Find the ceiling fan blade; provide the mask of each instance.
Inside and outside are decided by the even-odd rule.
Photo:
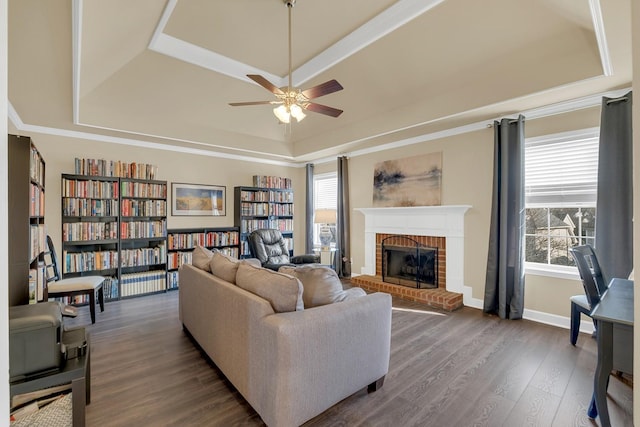
[[[338,109],[320,104],[310,102],[302,106],[307,110],[326,115],[334,117],[339,117],[343,110]]]
[[[311,99],[317,98],[328,94],[342,90],[343,88],[335,79],[331,80],[311,88],[305,90],[301,92],[306,98]]]
[[[279,95],[284,95],[285,93],[279,88],[274,85],[261,75],[249,74],[246,76],[263,87],[273,93]]]
[[[253,105],[274,104],[278,104],[283,103],[280,101],[255,101],[251,102],[241,102],[229,103],[230,106],[245,106]]]

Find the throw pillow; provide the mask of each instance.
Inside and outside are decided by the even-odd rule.
[[[213,255],[209,263],[209,267],[212,274],[228,282],[232,283],[236,283],[236,273],[240,264],[239,260],[221,252],[215,252]]]
[[[342,284],[336,272],[331,267],[315,265],[306,265],[302,266],[283,266],[278,271],[298,278],[303,283],[303,299],[305,308],[310,308],[342,301],[350,298],[367,295],[361,288],[352,288],[347,291],[343,290]]]
[[[248,263],[240,263],[237,273],[236,280],[236,284],[240,287],[259,296],[264,299],[270,302],[275,312],[283,312],[302,311],[304,308],[302,297],[303,289],[302,285],[297,278],[261,267],[257,267]]]
[[[209,265],[210,261],[213,256],[214,252],[218,251],[214,249],[213,251],[199,245],[194,248],[192,255],[192,265],[207,272],[211,271]]]

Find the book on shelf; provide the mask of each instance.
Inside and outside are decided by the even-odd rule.
[[[80,175],[99,176],[141,179],[155,179],[159,168],[155,165],[143,163],[117,161],[101,159],[85,159],[75,158],[74,164],[75,166],[75,174]]]
[[[29,280],[28,284],[29,288],[29,304],[34,304],[38,302],[37,297],[37,288],[38,282],[37,273],[37,269],[29,269]]]
[[[254,187],[272,188],[291,189],[292,183],[290,178],[273,176],[267,176],[253,175],[253,183]]]

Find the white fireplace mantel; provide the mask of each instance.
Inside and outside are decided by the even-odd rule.
[[[443,206],[403,207],[371,208],[354,208],[365,216],[365,266],[360,270],[362,274],[375,275],[376,261],[376,233],[416,235],[423,236],[437,236],[446,238],[446,290],[452,292],[463,293],[464,283],[464,216],[471,205],[447,205]]]

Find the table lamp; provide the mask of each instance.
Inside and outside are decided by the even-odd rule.
[[[336,224],[336,219],[337,215],[335,209],[316,209],[314,217],[314,223],[321,224],[319,232],[319,238],[321,245],[321,249],[329,249],[332,236],[330,225]]]

